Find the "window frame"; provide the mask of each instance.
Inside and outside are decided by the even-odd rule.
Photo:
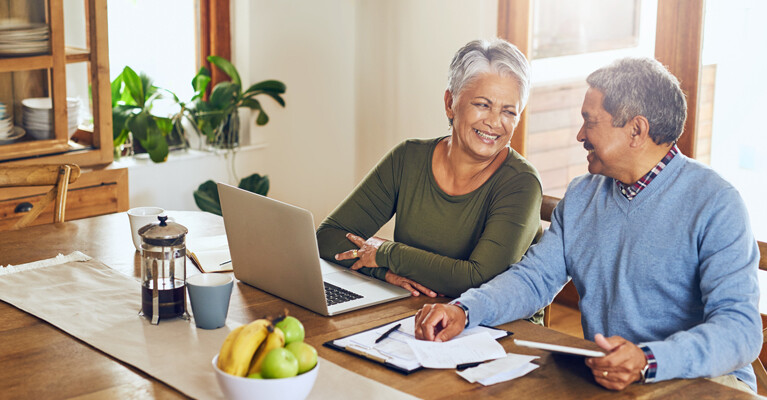
[[[686,96],[688,108],[683,134],[677,142],[682,153],[691,158],[695,157],[697,137],[697,119],[701,70],[701,58],[704,4],[704,0],[658,0],[658,7],[656,29],[655,58],[665,65],[679,79],[682,89]],[[498,36],[515,44],[529,59],[531,52],[532,26],[532,0],[498,0]],[[511,141],[511,146],[522,155],[526,155],[527,117],[527,108],[521,116],[519,124]]]

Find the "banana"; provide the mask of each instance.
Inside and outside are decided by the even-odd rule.
[[[231,349],[236,338],[240,332],[244,329],[246,325],[241,325],[230,332],[227,336],[221,348],[219,353],[219,357],[217,365],[219,369],[223,370],[224,365],[228,364],[231,352]]]
[[[225,372],[237,376],[245,376],[249,368],[252,359],[259,346],[265,339],[273,328],[271,321],[264,319],[258,319],[246,325],[243,329],[236,337],[221,369]]]
[[[267,353],[273,349],[283,347],[285,343],[285,336],[280,328],[275,327],[273,332],[270,332],[262,344],[256,352],[251,363],[248,375],[261,371],[261,365]]]

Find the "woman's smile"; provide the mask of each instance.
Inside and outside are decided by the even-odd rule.
[[[496,135],[488,132],[484,132],[476,129],[474,129],[474,131],[480,139],[484,139],[482,140],[487,141],[490,143],[495,143],[500,136],[501,135]]]

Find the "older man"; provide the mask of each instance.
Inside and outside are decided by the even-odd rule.
[[[495,325],[527,317],[550,302],[571,277],[579,293],[584,333],[606,351],[606,357],[586,359],[598,384],[619,391],[635,381],[650,382],[678,378],[715,377],[715,381],[755,392],[755,378],[750,364],[758,355],[762,341],[757,274],[759,253],[744,205],[736,189],[709,168],[681,154],[675,143],[681,134],[686,116],[686,101],[677,81],[657,60],[627,58],[596,71],[587,78],[589,86],[582,106],[583,124],[577,137],[587,151],[589,174],[574,179],[553,214],[551,227],[521,261],[478,289],[471,289],[449,304],[427,305],[417,313],[416,333],[419,338],[442,341],[450,339],[465,328],[482,324]]]

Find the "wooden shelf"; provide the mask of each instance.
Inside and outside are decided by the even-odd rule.
[[[80,218],[114,212],[128,210],[127,169],[115,169],[111,166],[113,161],[111,99],[108,55],[107,0],[84,0],[85,8],[82,18],[87,41],[84,49],[65,45],[64,12],[69,3],[62,0],[4,0],[6,9],[16,10],[13,17],[36,22],[44,21],[50,25],[51,54],[16,57],[0,57],[0,101],[8,104],[16,124],[22,124],[22,99],[34,97],[49,97],[53,107],[53,138],[46,140],[34,140],[30,137],[21,138],[19,142],[0,145],[0,168],[7,165],[52,164],[72,163],[80,166],[84,172],[76,184],[87,185],[86,189],[70,186],[67,219]],[[83,101],[85,108],[90,105],[93,118],[92,132],[78,132],[80,143],[69,141],[67,103],[67,65],[72,63],[87,63],[87,74],[91,100]],[[19,188],[1,189],[0,206],[0,230],[3,229],[3,213],[14,205],[2,200],[20,197]]]
[[[89,50],[80,48],[72,47],[67,46],[66,49],[66,62],[68,63],[87,62],[91,61],[91,54]]]
[[[49,69],[53,67],[53,57],[50,55],[36,55],[38,56],[0,58],[0,72],[8,72],[23,71],[45,69]]]
[[[47,22],[50,28],[51,54],[23,57],[0,57],[0,101],[9,105],[17,125],[22,123],[22,107],[20,103],[24,98],[39,97],[50,97],[53,105],[53,138],[49,140],[32,140],[23,138],[19,142],[0,145],[0,162],[25,163],[30,160],[39,163],[77,162],[81,167],[110,164],[113,160],[111,108],[111,94],[108,59],[107,0],[84,0],[85,6],[82,21],[85,26],[86,44],[82,47],[67,46],[64,39],[64,11],[67,6],[65,0],[5,0],[10,2],[9,8],[19,10],[15,18]],[[91,97],[90,105],[94,123],[91,145],[86,149],[70,146],[67,122],[67,65],[73,63],[87,63],[88,84]],[[88,108],[89,103],[86,99],[83,104]]]

